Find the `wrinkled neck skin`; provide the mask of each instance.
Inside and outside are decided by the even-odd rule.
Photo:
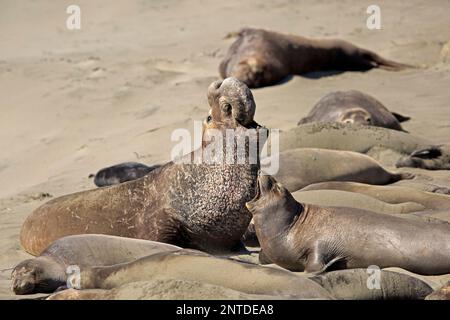
[[[256,183],[259,166],[259,157],[257,152],[256,163],[251,163],[247,160],[243,164],[235,163],[238,156],[235,150],[231,155],[233,163],[229,164],[219,161],[215,163],[205,163],[204,155],[206,146],[189,154],[185,160],[194,160],[193,162],[174,164],[179,167],[174,171],[175,175],[171,180],[169,194],[171,206],[185,228],[189,244],[195,243],[191,247],[209,252],[226,252],[238,244],[242,236],[245,232],[251,220],[251,214],[244,205],[256,195]],[[245,156],[248,160],[248,148],[244,148]],[[246,131],[237,129],[239,135]],[[213,156],[211,160],[219,160]]]

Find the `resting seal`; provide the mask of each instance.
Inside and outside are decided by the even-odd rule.
[[[362,153],[368,153],[371,149],[378,148],[393,150],[401,154],[409,154],[418,149],[432,144],[428,140],[400,131],[387,129],[381,127],[367,126],[359,124],[335,123],[309,123],[280,133],[280,152],[288,149],[305,148],[315,148],[352,151]]]
[[[142,177],[146,175],[150,172],[160,167],[160,165],[148,166],[140,163],[134,162],[126,162],[104,168],[98,171],[94,178],[94,182],[96,186],[100,187],[112,185],[122,183],[128,181],[135,180]]]
[[[113,186],[95,189],[59,197],[48,202],[38,208],[27,218],[22,227],[20,237],[22,245],[26,251],[37,256],[53,241],[67,235],[91,233],[113,235],[164,242],[210,252],[219,252],[228,251],[240,245],[240,240],[252,217],[244,205],[254,196],[259,159],[254,164],[246,158],[241,164],[236,164],[237,152],[231,153],[235,163],[205,163],[204,159],[213,132],[223,133],[228,129],[233,129],[236,139],[248,136],[249,130],[258,126],[253,119],[255,111],[255,103],[251,92],[245,84],[234,78],[229,78],[222,81],[213,82],[208,89],[208,101],[211,108],[206,130],[203,134],[203,143],[201,148],[183,157],[180,161],[170,162],[154,170],[142,178]]]
[[[370,196],[384,202],[395,204],[407,202],[414,202],[422,205],[429,210],[435,210],[450,209],[450,197],[444,195],[428,192],[407,187],[397,186],[377,186],[352,182],[339,182],[332,181],[320,183],[310,185],[302,189],[302,191],[313,190],[336,190],[354,192]]]
[[[370,283],[370,274],[367,269],[349,269],[329,272],[309,278],[318,283],[332,294],[336,299],[353,300],[357,299],[366,300],[391,300],[395,299],[422,300],[433,291],[428,284],[421,280],[408,275],[390,271],[383,270],[379,270],[379,288],[368,288],[368,283]]]
[[[328,270],[339,269],[366,268],[372,264],[382,268],[395,266],[420,274],[442,274],[450,272],[450,224],[425,222],[351,208],[335,207],[324,207],[302,204],[296,201],[290,193],[270,176],[260,175],[258,179],[258,192],[254,199],[246,204],[253,216],[256,232],[264,254],[267,258],[282,267],[290,270],[320,273]]]
[[[300,148],[283,151],[276,155],[279,160],[279,170],[274,176],[276,180],[283,184],[289,191],[294,192],[311,184],[328,181],[349,181],[381,185],[393,183],[400,180],[413,178],[413,175],[409,173],[392,173],[384,169],[377,161],[366,155],[349,151],[307,148]],[[270,161],[276,161],[275,156],[271,156]]]
[[[43,292],[54,292],[57,288],[66,286],[67,281],[67,276],[66,269],[71,265],[76,265],[81,268],[91,266],[105,266],[128,262],[155,253],[167,251],[175,251],[182,248],[173,245],[152,241],[104,235],[86,234],[63,237],[57,240],[44,250],[40,256],[32,259],[28,259],[18,264],[14,269],[12,273],[12,290],[17,294],[29,294]]]
[[[144,257],[129,263],[110,266],[86,268],[81,270],[81,289],[112,289],[128,283],[139,281],[175,279],[186,281],[195,281],[223,287],[249,294],[277,295],[294,296],[298,299],[303,298],[329,299],[333,297],[328,292],[315,282],[305,277],[298,276],[288,271],[276,268],[263,267],[255,264],[239,262],[233,260],[215,257],[198,251],[185,249],[173,252],[163,252]]]
[[[319,100],[306,117],[302,118],[298,123],[298,125],[314,122],[332,122],[355,123],[374,126],[383,127],[396,130],[404,131],[399,122],[408,121],[411,118],[402,116],[396,113],[391,112],[382,104],[370,95],[354,90],[349,91],[341,91],[331,92]]]
[[[415,150],[410,155],[403,157],[396,162],[396,167],[411,167],[424,169],[431,170],[450,170],[450,145],[438,145],[434,146],[429,146]]]
[[[303,37],[278,33],[261,29],[245,28],[237,32],[237,38],[231,46],[220,64],[219,69],[221,77],[235,77],[242,81],[252,88],[267,86],[281,81],[289,75],[298,75],[316,71],[325,71],[329,70],[344,71],[350,70],[359,71],[380,68],[390,70],[400,70],[410,66],[385,59],[373,52],[358,47],[346,41],[334,39],[310,39]]]

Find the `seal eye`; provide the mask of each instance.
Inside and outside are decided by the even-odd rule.
[[[223,113],[229,114],[231,113],[232,107],[230,104],[227,103],[223,105],[222,110],[225,112]]]
[[[206,120],[208,124],[212,119],[211,115],[209,115]]]

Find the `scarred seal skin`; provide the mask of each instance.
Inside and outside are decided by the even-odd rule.
[[[364,125],[368,125],[388,128],[390,129],[404,131],[399,123],[409,120],[410,118],[391,112],[380,102],[372,96],[356,90],[350,90],[348,91],[338,91],[329,93],[319,100],[306,117],[302,118],[298,123],[298,125],[314,122],[331,122],[358,123]]]
[[[245,28],[236,33],[237,39],[230,47],[219,67],[219,72],[222,78],[235,77],[247,84],[250,88],[254,88],[272,85],[278,83],[289,75],[298,75],[310,72],[331,70],[338,71],[362,71],[377,68],[395,71],[412,66],[388,60],[371,51],[357,47],[346,41],[335,39],[311,39],[299,36],[283,34],[262,29]]]
[[[333,207],[324,207],[298,203],[288,191],[272,177],[261,174],[258,179],[258,192],[254,199],[246,204],[253,215],[256,233],[265,257],[279,265],[290,270],[320,273],[327,270],[359,268],[366,268],[374,264],[380,268],[391,267],[399,267],[420,274],[429,275],[450,273],[450,224],[425,222],[417,220],[409,220],[391,215],[381,214],[355,208]]]
[[[22,245],[26,251],[37,256],[54,240],[68,235],[92,233],[105,234],[158,241],[210,252],[228,251],[240,245],[240,239],[251,220],[251,216],[244,204],[253,198],[255,191],[256,179],[259,168],[259,158],[252,162],[248,156],[241,164],[236,161],[238,156],[236,147],[231,154],[235,162],[205,162],[203,157],[206,149],[212,140],[211,136],[214,132],[225,133],[228,129],[232,129],[237,139],[248,137],[250,130],[259,130],[254,118],[255,104],[252,93],[245,84],[234,78],[214,82],[209,86],[207,95],[210,108],[210,115],[205,123],[202,147],[174,162],[170,162],[154,170],[140,179],[108,187],[85,191],[60,197],[46,203],[31,213],[23,224],[20,237]],[[258,138],[257,134],[252,136]]]

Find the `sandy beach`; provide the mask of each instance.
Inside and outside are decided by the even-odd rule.
[[[81,7],[81,30],[66,29],[67,7],[74,1],[28,0],[18,1],[4,0],[0,12],[0,254],[0,299],[16,298],[10,288],[10,268],[30,255],[22,250],[19,241],[20,227],[29,213],[51,198],[95,187],[89,175],[104,167],[126,161],[136,161],[151,165],[168,161],[172,147],[171,134],[174,129],[183,128],[193,131],[193,121],[205,118],[209,109],[205,91],[211,82],[219,78],[218,65],[233,39],[224,39],[228,33],[247,26],[263,28],[310,37],[340,38],[376,52],[385,57],[419,67],[399,72],[372,70],[368,72],[349,72],[328,76],[295,76],[280,85],[252,90],[256,103],[256,120],[268,127],[284,130],[294,127],[319,99],[331,91],[356,89],[374,96],[391,110],[409,116],[411,120],[402,124],[407,131],[436,143],[450,143],[450,0],[424,0],[376,1],[381,8],[382,30],[369,30],[366,25],[368,3],[354,0],[336,1],[311,0],[295,1],[288,0],[260,1],[153,0],[75,1]],[[432,174],[450,183],[450,171],[439,171]],[[207,288],[202,291],[204,296],[211,292]]]

